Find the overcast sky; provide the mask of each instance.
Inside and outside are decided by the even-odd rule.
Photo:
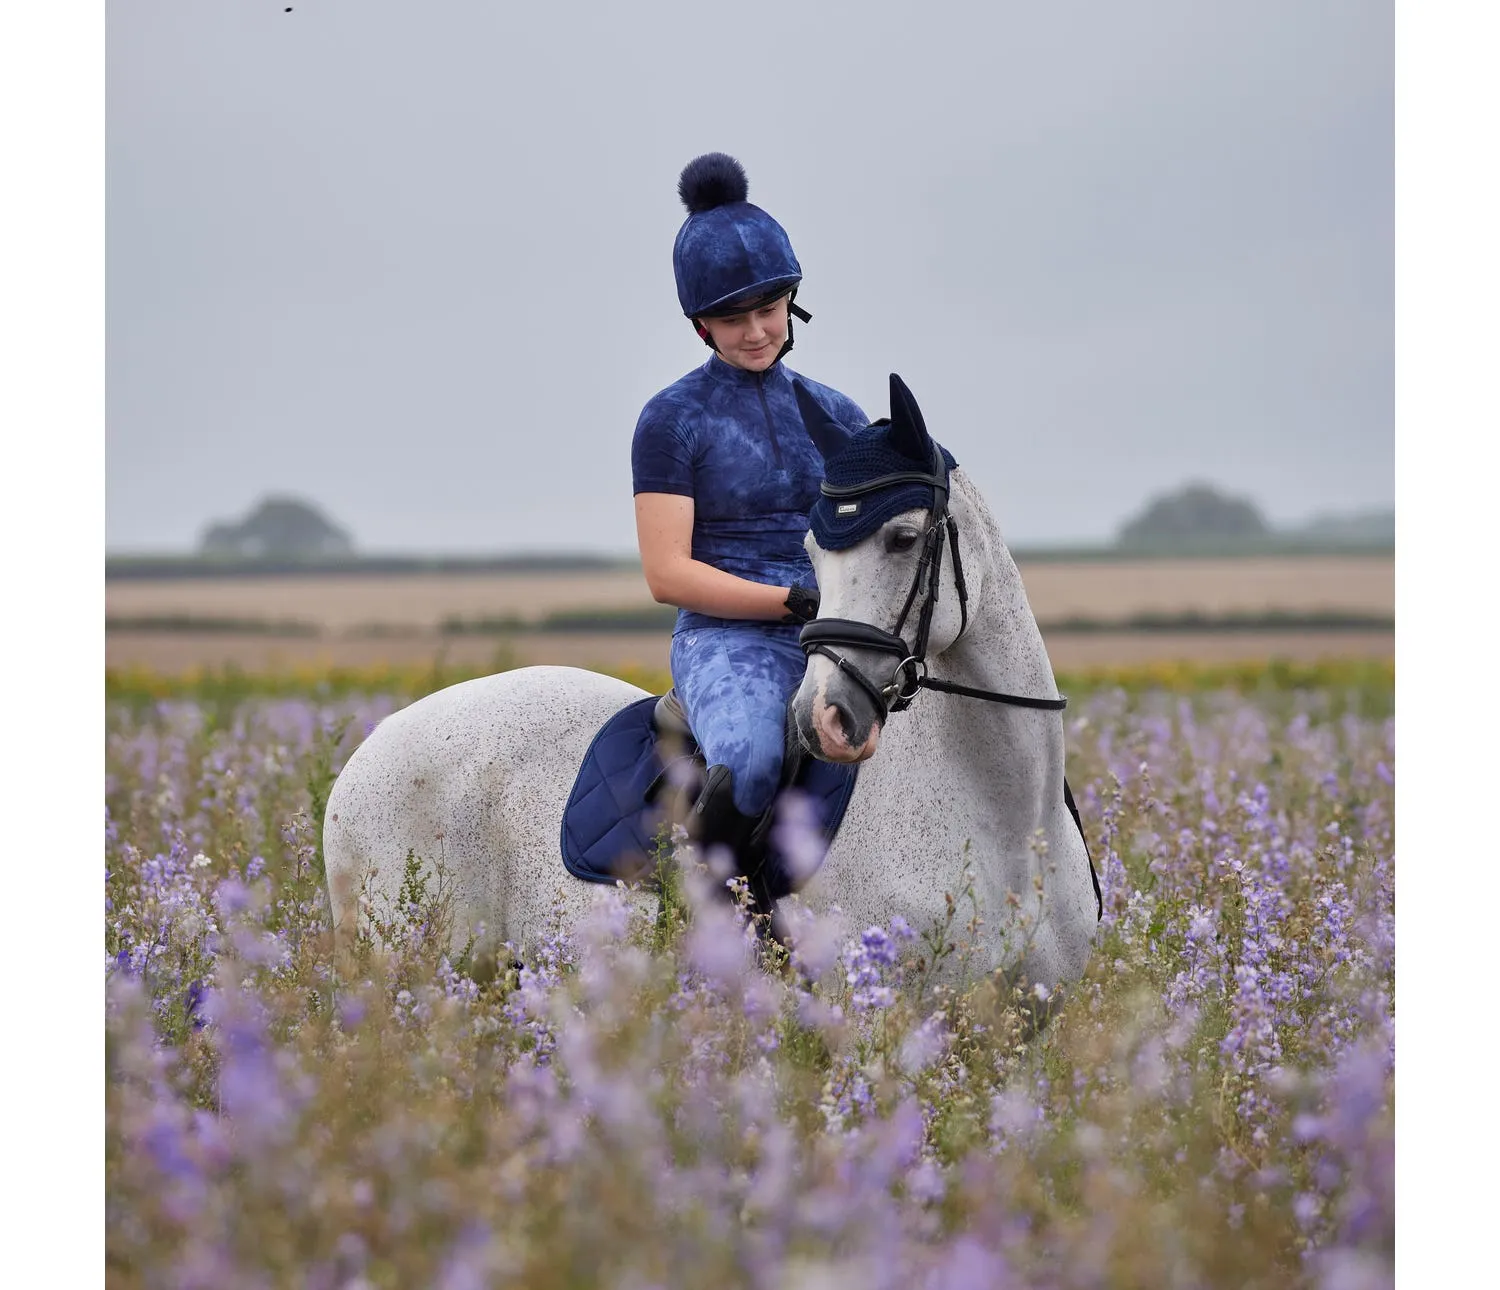
[[[112,550],[187,549],[210,520],[237,518],[268,491],[308,496],[372,551],[633,550],[629,440],[642,403],[707,356],[676,307],[670,249],[683,215],[674,187],[682,164],[703,150],[731,151],[748,169],[751,197],[787,227],[806,275],[798,300],[812,312],[790,364],[885,414],[887,372],[905,377],[934,432],[978,481],[1013,545],[1105,539],[1154,493],[1200,478],[1253,498],[1276,521],[1392,504],[1392,21],[1390,5],[1357,1],[974,3],[505,3],[500,0],[307,0],[287,6],[258,0],[133,0],[108,6],[107,542]]]

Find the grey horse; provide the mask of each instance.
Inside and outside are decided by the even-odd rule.
[[[953,468],[937,508],[902,510],[848,549],[822,550],[810,532],[807,541],[821,592],[822,645],[808,649],[807,671],[789,706],[797,737],[809,753],[826,760],[863,762],[841,827],[798,899],[818,913],[836,911],[851,932],[901,916],[918,932],[945,919],[949,897],[970,888],[982,914],[973,970],[1003,969],[1049,991],[1078,979],[1089,958],[1097,925],[1096,900],[1085,843],[1064,799],[1064,732],[1054,676],[1016,566],[987,506],[962,469]],[[603,888],[571,877],[561,864],[559,840],[561,815],[585,751],[604,721],[645,692],[618,679],[581,669],[542,665],[512,670],[445,688],[386,718],[353,754],[329,794],[323,841],[336,930],[346,940],[359,916],[360,892],[378,901],[394,897],[408,854],[438,863],[451,878],[456,942],[483,928],[487,942],[533,945],[558,914],[571,925]],[[892,431],[931,447],[919,414],[894,376]],[[911,657],[898,631],[915,596],[922,618],[920,659]],[[826,456],[839,447],[809,419],[809,430]],[[630,899],[646,907],[656,897],[637,888]]]

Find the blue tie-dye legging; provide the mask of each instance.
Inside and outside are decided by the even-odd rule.
[[[805,672],[805,659],[798,643],[800,625],[727,621],[723,626],[691,626],[680,628],[673,636],[670,659],[673,682],[708,765],[724,764],[733,771],[733,797],[736,807],[745,815],[758,815],[770,804],[778,786],[783,759],[786,704]]]

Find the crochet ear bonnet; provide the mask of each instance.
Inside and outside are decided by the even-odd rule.
[[[831,486],[858,486],[893,475],[935,471],[945,490],[956,463],[954,455],[931,438],[913,396],[898,375],[890,375],[891,418],[883,418],[852,434],[832,419],[798,380],[793,384],[805,425],[825,461],[825,482]],[[904,481],[845,502],[821,495],[809,511],[810,531],[824,551],[845,550],[868,537],[890,519],[906,510],[931,507],[934,488],[928,483]]]

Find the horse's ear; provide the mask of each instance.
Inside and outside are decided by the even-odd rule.
[[[927,463],[932,457],[932,444],[922,415],[913,396],[898,374],[891,373],[889,377],[891,422],[889,440],[891,447],[904,456],[916,462]]]
[[[831,417],[818,401],[811,395],[800,380],[793,380],[794,392],[805,427],[825,462],[848,444],[852,435],[846,428]]]

